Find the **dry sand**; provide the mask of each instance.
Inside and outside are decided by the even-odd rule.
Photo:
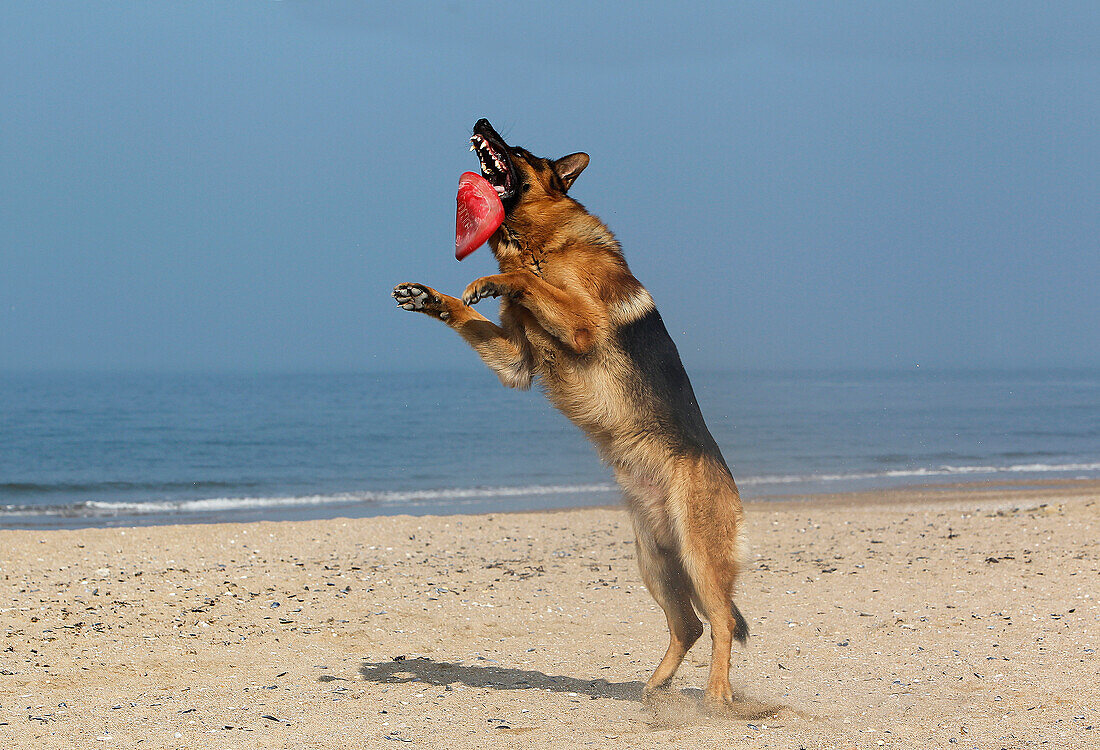
[[[0,746],[24,748],[242,748],[429,747],[766,748],[1100,747],[1100,545],[1100,482],[1066,482],[1006,487],[987,485],[864,494],[749,507],[751,558],[736,597],[754,632],[746,649],[735,649],[732,678],[743,700],[741,717],[708,717],[698,709],[710,642],[705,637],[688,656],[668,699],[652,707],[639,702],[641,686],[666,646],[664,618],[639,581],[628,520],[622,510],[605,508],[561,512],[50,531],[0,531]]]

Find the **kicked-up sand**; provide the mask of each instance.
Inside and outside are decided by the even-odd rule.
[[[707,635],[691,651],[667,696],[649,705],[640,701],[641,686],[662,655],[668,638],[663,615],[639,580],[628,517],[621,509],[601,508],[559,512],[48,531],[0,530],[0,746],[7,748],[573,748],[1100,748],[1100,482],[944,486],[748,505],[750,556],[735,596],[753,631],[746,649],[735,648],[731,676],[741,702],[730,716],[709,716],[700,709],[709,648]]]

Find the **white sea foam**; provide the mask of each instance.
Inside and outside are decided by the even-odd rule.
[[[371,491],[291,496],[251,497],[220,497],[203,499],[132,501],[87,501],[62,505],[16,505],[0,506],[0,516],[64,516],[71,517],[169,515],[365,504],[369,505],[414,506],[428,504],[470,504],[484,499],[559,495],[609,495],[619,491],[614,483],[588,483],[590,484],[460,488],[396,491]],[[984,476],[1061,473],[1100,473],[1100,462],[1055,464],[1034,463],[1003,466],[981,465],[944,465],[932,468],[897,469],[872,472],[739,476],[738,484],[744,487],[758,487],[870,480],[912,479],[959,476]]]
[[[405,504],[414,505],[436,501],[455,501],[528,496],[615,492],[618,488],[612,484],[596,484],[438,489],[434,490],[358,492],[316,495],[269,497],[227,497],[189,500],[136,502],[92,501],[82,503],[83,507],[96,514],[156,514],[201,513],[269,508],[367,504]]]
[[[748,486],[757,485],[786,484],[880,479],[931,477],[959,475],[983,475],[1035,473],[1093,472],[1100,471],[1100,462],[1090,463],[1048,464],[1038,463],[1003,466],[980,465],[968,466],[958,466],[944,465],[939,467],[890,470],[871,472],[839,474],[769,475],[738,479],[739,484]]]

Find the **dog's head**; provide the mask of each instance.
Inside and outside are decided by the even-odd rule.
[[[567,191],[590,161],[586,153],[574,153],[556,160],[547,159],[535,156],[523,148],[508,145],[486,119],[481,119],[474,126],[471,144],[480,161],[482,174],[494,187],[501,199],[505,212],[505,224],[524,222],[554,213],[554,206],[566,200]]]

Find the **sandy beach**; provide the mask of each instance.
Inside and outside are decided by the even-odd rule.
[[[1100,746],[1100,481],[941,486],[748,505],[751,554],[736,598],[753,631],[748,645],[735,651],[731,676],[742,700],[737,717],[707,717],[699,707],[709,647],[706,637],[690,652],[668,698],[654,705],[640,703],[640,688],[667,645],[663,615],[640,583],[628,518],[618,507],[535,513],[46,531],[0,530],[0,745],[21,748],[329,748],[334,747],[865,748],[1079,748]]]

